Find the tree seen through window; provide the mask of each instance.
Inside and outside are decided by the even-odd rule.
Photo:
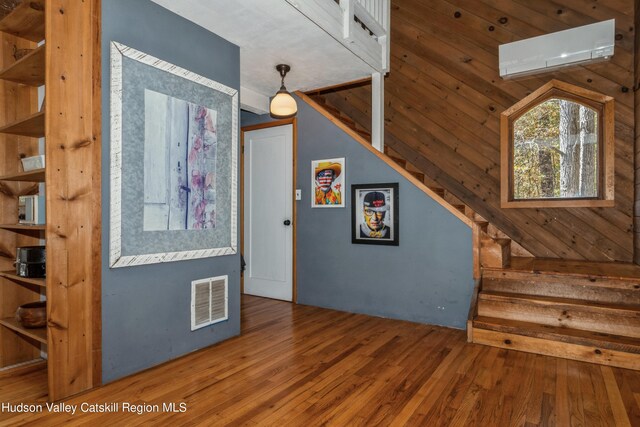
[[[513,122],[513,199],[592,198],[598,198],[598,112],[589,107],[566,99],[551,98],[530,109]]]

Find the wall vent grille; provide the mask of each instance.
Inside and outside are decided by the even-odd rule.
[[[200,279],[192,282],[191,295],[191,331],[195,330],[209,325],[223,321],[228,319],[228,276],[220,276],[210,278]]]

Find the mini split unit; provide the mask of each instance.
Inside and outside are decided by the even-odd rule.
[[[499,46],[499,58],[500,76],[504,78],[532,74],[556,69],[560,67],[601,60],[606,60],[614,54],[615,34],[615,19],[605,21],[502,45]]]

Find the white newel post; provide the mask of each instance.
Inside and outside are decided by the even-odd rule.
[[[383,69],[388,72],[390,69],[390,49],[391,45],[390,40],[390,18],[391,12],[390,10],[391,0],[384,0],[382,8],[382,19],[383,27],[385,31],[385,35],[381,37],[379,41],[383,46]]]
[[[372,133],[371,131],[372,139],[372,146],[381,152],[384,152],[384,74],[376,72],[372,74]]]
[[[343,30],[343,37],[345,40],[349,40],[352,38],[352,34],[354,22],[354,0],[340,0],[340,6],[342,10]]]

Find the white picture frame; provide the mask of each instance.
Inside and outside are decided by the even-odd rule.
[[[336,158],[317,160],[311,161],[311,208],[345,208],[347,190],[346,175],[346,159],[344,158]]]
[[[111,42],[110,134],[111,138],[110,159],[110,218],[109,253],[110,267],[115,268],[195,259],[237,254],[237,221],[238,203],[237,198],[238,180],[237,176],[238,166],[238,91],[227,86],[117,42]],[[225,236],[228,245],[210,248],[189,248],[189,238],[175,239],[175,250],[153,251],[147,253],[123,254],[123,218],[137,212],[131,212],[132,208],[123,206],[123,122],[129,118],[123,114],[123,90],[127,82],[123,81],[123,60],[127,58],[169,74],[169,78],[186,79],[190,84],[203,86],[208,90],[216,91],[230,98],[230,121],[229,125],[230,141],[225,142],[230,144],[230,170],[228,174],[228,182],[223,183],[230,195],[228,222],[225,226],[229,231],[228,240]],[[188,232],[198,233],[203,230],[188,230]]]

